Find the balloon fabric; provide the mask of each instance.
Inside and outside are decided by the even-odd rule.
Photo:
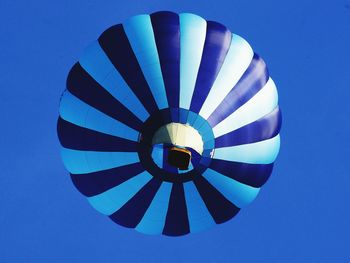
[[[222,24],[188,13],[163,12],[134,16],[123,23],[112,26],[87,48],[79,60],[70,70],[67,80],[67,88],[61,97],[57,130],[62,147],[61,153],[64,164],[77,188],[94,208],[118,224],[148,234],[162,234],[170,236],[179,236],[204,230],[227,221],[233,217],[245,206],[253,201],[270,175],[280,147],[281,112],[278,105],[278,96],[275,84],[270,77],[265,63],[242,37],[232,33]]]

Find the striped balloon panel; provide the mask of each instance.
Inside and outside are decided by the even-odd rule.
[[[66,89],[61,97],[57,130],[61,146],[61,156],[75,186],[94,208],[118,224],[146,234],[176,236],[202,231],[232,218],[244,207],[253,201],[270,176],[280,147],[281,111],[278,105],[277,89],[269,74],[265,63],[242,37],[232,33],[223,25],[188,13],[159,12],[149,15],[141,15],[130,18],[122,24],[114,25],[101,34],[97,41],[88,46],[77,63],[73,66],[68,75]],[[173,146],[171,138],[176,138],[176,130],[163,128],[174,123],[190,126],[198,132],[203,143],[201,155],[189,147],[181,145],[192,153],[192,158],[188,170],[179,170],[168,163],[168,149]],[[165,130],[163,136],[169,139],[164,143],[152,145],[153,136],[161,129]]]

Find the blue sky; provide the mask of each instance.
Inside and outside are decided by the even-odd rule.
[[[350,213],[348,207],[350,180],[348,165],[350,153],[350,117],[349,91],[350,73],[350,0],[318,1],[181,1],[41,1],[16,1],[2,0],[0,4],[0,82],[1,90],[0,183],[0,262],[206,262],[349,262]],[[233,32],[247,39],[255,51],[264,58],[279,90],[280,102],[284,118],[281,150],[272,176],[256,200],[231,221],[201,233],[178,238],[142,235],[135,231],[120,227],[91,208],[86,200],[74,187],[60,159],[56,128],[59,98],[64,89],[67,73],[87,45],[98,37],[103,30],[133,15],[160,10],[195,13],[207,19],[222,22]]]

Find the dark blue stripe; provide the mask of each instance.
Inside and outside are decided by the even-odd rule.
[[[117,120],[124,123],[128,126],[136,130],[140,130],[142,126],[142,122],[128,109],[116,99],[102,87],[83,69],[79,63],[76,63],[73,67],[69,73],[67,80],[67,88],[70,92],[81,100],[100,111]]]
[[[199,193],[201,196],[208,210],[217,224],[223,223],[235,216],[239,211],[240,209],[233,204],[228,200],[201,175],[196,177],[194,181]]]
[[[170,108],[171,120],[171,122],[179,123],[180,121],[180,109],[178,108]]]
[[[180,29],[179,18],[178,14],[171,12],[164,12],[160,12],[154,13],[150,16],[158,52],[164,83],[166,89],[167,99],[170,107],[177,108],[179,107],[179,98],[180,76]]]
[[[109,216],[113,221],[125,227],[131,228],[135,228],[141,220],[151,203],[153,199],[161,184],[161,181],[155,178],[153,178],[123,206],[117,211]]]
[[[199,112],[214,82],[220,70],[230,46],[232,34],[226,27],[219,23],[211,21],[207,21],[207,31],[201,61],[191,102],[190,110],[196,113]]]
[[[76,125],[66,121],[59,117],[57,125],[57,130],[59,139],[62,146],[66,148],[78,150],[94,151],[113,152],[136,152],[138,149],[138,143],[136,142],[106,134],[95,131],[82,127]]]
[[[150,145],[151,144],[154,133],[161,127],[166,124],[171,123],[172,121],[171,111],[168,109],[164,109],[162,110],[157,112],[147,119],[142,128],[141,133],[141,137],[142,135],[141,141],[142,141]]]
[[[275,137],[279,133],[281,126],[282,119],[281,114],[278,106],[275,110],[256,121],[240,128],[236,130],[221,136],[215,139],[215,148],[225,147],[238,145],[258,142],[259,141],[266,140]]]
[[[172,188],[166,219],[165,225],[163,230],[163,234],[170,236],[178,236],[187,234],[190,232],[187,211],[186,202],[184,193],[183,184],[181,183],[174,183]]]
[[[189,147],[187,147],[185,148],[191,151],[191,162],[194,168],[195,167],[199,164],[200,161],[203,157],[198,153],[196,151]]]
[[[171,146],[164,145],[163,152],[163,164],[162,162],[163,167],[162,168],[167,171],[174,174],[173,176],[178,176],[178,169],[176,167],[172,166],[168,163],[168,157],[169,149]]]
[[[129,42],[122,25],[119,24],[111,27],[101,34],[98,40],[102,48],[110,60],[121,75],[130,88],[132,89],[134,93],[150,114],[158,110],[158,108],[145,78],[139,65],[136,57]]]
[[[231,90],[225,98],[209,117],[207,121],[210,123],[211,127],[213,127],[219,123],[240,107],[253,97],[257,92],[261,90],[269,79],[269,74],[265,62],[255,53],[254,56],[249,66],[242,76],[238,82]]]
[[[151,155],[152,151],[152,139],[155,132],[162,126],[171,122],[172,123],[173,109],[164,109],[152,115],[144,124],[141,131],[140,140],[138,151],[138,154],[141,162],[147,171],[155,177],[163,181],[178,183],[192,181],[195,176],[199,173],[203,172],[208,166],[210,162],[209,157],[208,159],[204,158],[201,165],[197,163],[202,159],[198,155],[197,159],[195,152],[191,151],[193,156],[192,163],[195,167],[195,169],[177,176],[177,174],[171,173],[165,170],[158,167],[154,162]],[[202,153],[206,156],[210,156],[211,150],[206,150]],[[182,110],[181,116],[185,116],[186,110]]]
[[[185,124],[187,123],[188,113],[189,113],[188,110],[181,108],[179,108],[179,123]]]
[[[200,159],[200,164],[206,167],[208,167],[212,160],[212,158],[208,157],[201,156],[203,157]]]
[[[144,168],[141,163],[135,163],[115,168],[91,173],[83,174],[71,174],[71,178],[74,184],[79,191],[85,196],[90,197],[99,194],[108,190],[122,183],[143,172]]]
[[[152,150],[151,146],[145,145],[141,143],[139,147],[138,155],[139,154],[140,161],[148,172],[153,176],[157,178],[162,181],[172,182],[177,183],[192,181],[195,176],[197,176],[197,172],[196,170],[192,170],[189,172],[181,174],[182,175],[172,173],[158,167],[154,162],[151,156],[151,152]]]
[[[273,167],[273,163],[271,164],[254,164],[242,163],[213,159],[210,164],[210,168],[224,175],[242,183],[255,187],[259,188],[267,181],[270,176],[272,172]]]

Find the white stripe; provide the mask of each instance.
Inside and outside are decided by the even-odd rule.
[[[254,53],[247,41],[237,35],[233,34],[230,48],[225,58],[224,62],[214,83],[200,111],[200,115],[204,118],[207,119],[211,114],[218,106],[224,99],[230,91],[236,84],[250,64],[252,60]]]
[[[243,105],[221,122],[213,128],[213,131],[215,138],[230,132],[244,126],[257,120],[274,110],[278,103],[278,96],[276,87],[272,79],[270,78],[264,87],[254,96],[247,102]]]

